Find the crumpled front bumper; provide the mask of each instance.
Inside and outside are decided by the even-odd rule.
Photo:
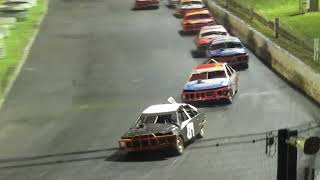
[[[149,135],[144,135],[136,136],[131,139],[121,139],[118,141],[120,149],[130,152],[134,152],[150,150],[154,150],[159,149],[172,147],[176,146],[176,140],[177,136],[175,135],[165,135],[157,136],[153,134],[147,134]]]
[[[232,90],[228,87],[224,87],[224,88],[215,89],[211,90],[203,90],[188,92],[182,92],[181,99],[182,97],[183,102],[189,103],[202,102],[215,101],[229,99],[231,95],[230,94],[232,93],[228,93]]]

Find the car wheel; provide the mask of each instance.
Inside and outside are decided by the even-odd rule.
[[[231,92],[229,92],[229,98],[226,99],[226,103],[228,104],[232,104],[233,100],[233,96]]]
[[[201,127],[199,134],[197,134],[198,139],[199,138],[203,138],[204,136],[204,127]]]
[[[139,152],[131,151],[133,152],[127,152],[127,156],[130,157],[135,157],[139,155]]]
[[[176,140],[176,145],[174,150],[174,154],[176,155],[180,155],[183,154],[184,148],[184,141],[183,140],[179,135]]]
[[[249,68],[249,64],[248,63],[244,63],[242,66],[243,69],[248,69]]]

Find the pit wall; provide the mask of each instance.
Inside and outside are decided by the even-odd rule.
[[[300,60],[291,54],[287,51],[283,49],[273,42],[261,33],[252,28],[245,22],[239,18],[235,16],[223,8],[212,1],[208,0],[207,2],[208,8],[213,14],[216,19],[216,21],[225,26],[232,34],[236,36],[258,57],[274,70],[314,100],[320,104],[320,75],[314,71]]]

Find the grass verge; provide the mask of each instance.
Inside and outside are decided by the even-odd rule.
[[[259,14],[272,21],[276,17],[280,18],[283,25],[291,29],[297,33],[304,36],[309,39],[318,38],[320,37],[320,30],[319,32],[320,25],[319,20],[320,16],[320,12],[316,12],[303,14],[299,14],[299,0],[270,0],[266,1],[248,0],[238,0],[236,1],[245,7],[253,7]]]
[[[23,56],[24,51],[33,34],[38,27],[39,29],[39,22],[41,17],[47,9],[47,0],[38,0],[38,4],[30,9],[27,13],[27,18],[25,21],[17,22],[15,26],[10,31],[10,35],[4,39],[6,55],[3,59],[0,60],[0,98],[2,97],[4,92],[5,88],[8,84],[10,77],[21,60]]]

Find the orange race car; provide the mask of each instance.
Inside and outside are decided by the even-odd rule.
[[[213,25],[217,24],[216,23],[213,17],[208,10],[200,10],[202,11],[191,12],[186,14],[183,19],[182,22],[183,32],[195,32],[200,30],[203,26]]]
[[[181,0],[178,4],[176,8],[176,16],[180,17],[184,17],[185,14],[189,12],[197,10],[201,10],[205,8],[204,3],[203,4],[202,0]]]

